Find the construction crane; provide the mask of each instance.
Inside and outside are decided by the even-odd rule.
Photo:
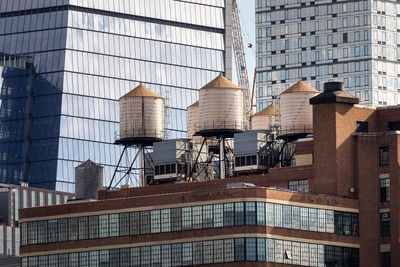
[[[232,26],[233,48],[238,82],[240,87],[244,90],[244,113],[246,125],[246,129],[249,129],[252,112],[252,103],[250,99],[250,89],[247,70],[246,61],[243,43],[242,32],[240,23],[239,12],[236,0],[232,0]]]

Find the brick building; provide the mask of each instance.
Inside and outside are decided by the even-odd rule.
[[[324,92],[310,101],[313,106],[314,137],[296,141],[296,166],[269,169],[269,173],[238,176],[220,180],[158,185],[146,187],[99,191],[99,200],[47,207],[28,208],[20,211],[22,266],[173,266],[196,265],[235,266],[400,266],[399,221],[400,209],[397,191],[400,172],[400,107],[373,108],[358,105],[358,99],[344,92],[340,83],[329,83]]]

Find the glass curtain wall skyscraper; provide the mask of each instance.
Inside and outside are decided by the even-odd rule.
[[[295,82],[302,80],[318,90],[323,90],[323,84],[328,81],[343,81],[348,92],[359,98],[361,103],[375,106],[394,105],[400,103],[400,3],[395,1],[359,0],[360,1],[304,0],[256,0],[257,83],[257,109],[261,110],[272,102],[277,102],[277,96]]]
[[[118,136],[119,108],[118,99],[141,82],[166,99],[166,128],[168,138],[179,138],[187,136],[186,108],[198,99],[197,90],[220,73],[230,74],[230,48],[229,17],[225,16],[227,8],[224,0],[191,0],[185,1],[163,0],[60,0],[56,1],[32,0],[1,0],[0,5],[0,52],[9,55],[29,54],[34,60],[35,76],[31,99],[33,103],[31,130],[23,128],[19,132],[25,134],[23,146],[11,153],[10,141],[0,136],[0,145],[3,152],[0,167],[0,182],[11,183],[26,180],[30,185],[73,192],[74,167],[83,161],[90,159],[104,166],[105,185],[110,180],[123,147],[112,144]],[[12,153],[20,153],[21,160],[17,162],[11,161]],[[3,78],[2,95],[6,87],[12,91],[10,86],[5,86]],[[135,150],[129,152],[130,159],[134,158]],[[121,162],[125,166],[129,166],[130,162]],[[2,117],[1,124],[8,118]],[[25,112],[21,109],[14,112]],[[20,123],[27,120],[23,118]]]

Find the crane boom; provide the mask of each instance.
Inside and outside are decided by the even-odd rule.
[[[246,125],[246,129],[250,128],[249,127],[250,119],[250,114],[252,110],[252,104],[250,104],[250,92],[248,76],[244,49],[242,36],[242,32],[240,23],[239,12],[236,0],[232,0],[232,26],[233,48],[238,82],[240,87],[244,90],[244,113]]]

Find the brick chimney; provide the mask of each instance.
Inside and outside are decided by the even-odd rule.
[[[344,91],[344,84],[341,82],[329,82],[324,84],[324,92],[310,99],[310,104],[313,105],[313,125],[314,133],[313,137],[314,165],[314,180],[311,188],[314,192],[352,197],[357,193],[350,192],[350,188],[356,188],[356,183],[353,172],[354,160],[354,137],[351,137],[357,128],[356,120],[353,115],[354,105],[359,103],[358,99]]]

